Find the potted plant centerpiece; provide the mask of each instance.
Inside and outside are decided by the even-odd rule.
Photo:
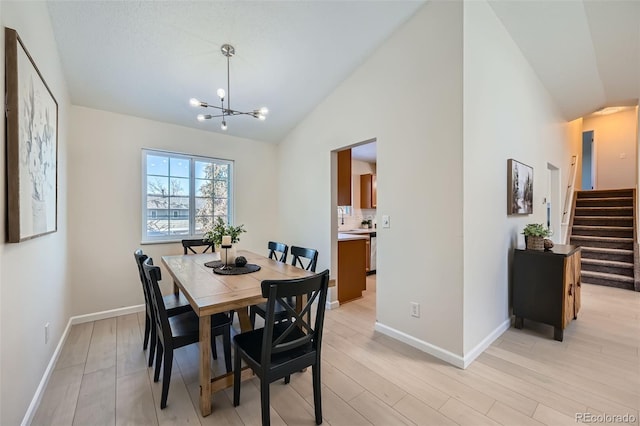
[[[206,241],[215,245],[215,250],[221,254],[221,260],[227,264],[235,264],[236,250],[235,244],[240,241],[240,234],[247,232],[244,228],[244,225],[235,226],[226,224],[222,218],[218,216],[214,222],[212,229],[205,233],[203,239]],[[229,249],[222,249],[221,247],[224,235],[230,237],[232,247]]]
[[[524,234],[525,238],[526,249],[533,250],[544,251],[544,238],[550,235],[549,230],[542,224],[527,224],[524,229],[522,233]]]

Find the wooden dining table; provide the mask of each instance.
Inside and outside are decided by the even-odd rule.
[[[242,333],[251,330],[252,326],[249,319],[248,307],[266,301],[261,294],[261,281],[266,280],[274,280],[298,278],[312,275],[312,272],[270,259],[264,256],[244,250],[238,250],[236,255],[245,257],[248,263],[259,265],[261,269],[255,272],[239,275],[223,275],[214,273],[212,268],[205,266],[205,263],[220,259],[220,253],[162,256],[162,262],[173,279],[174,283],[184,295],[199,318],[199,354],[200,407],[203,417],[211,414],[211,397],[213,393],[233,385],[233,372],[211,378],[211,315],[232,310],[237,312]],[[251,369],[245,369],[242,372],[242,380],[252,377]]]

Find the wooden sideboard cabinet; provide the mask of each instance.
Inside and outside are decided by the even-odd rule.
[[[577,318],[577,314],[580,308],[581,276],[581,252],[579,246],[565,245],[555,245],[551,250],[541,251],[516,249],[514,253],[513,266],[513,313],[515,317],[515,328],[523,328],[524,318],[554,326],[554,340],[563,341],[563,331],[572,320]]]

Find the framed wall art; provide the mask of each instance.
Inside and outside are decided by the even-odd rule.
[[[5,27],[6,126],[7,210],[7,242],[19,242],[57,231],[57,158],[58,106],[56,100],[22,41],[15,30]]]
[[[508,215],[525,215],[533,213],[533,168],[527,165],[512,159],[508,159],[508,178],[507,199]]]

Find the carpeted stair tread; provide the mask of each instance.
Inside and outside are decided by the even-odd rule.
[[[611,254],[620,255],[633,255],[633,250],[622,249],[604,248],[597,247],[581,246],[583,252],[588,251],[594,252]]]
[[[591,264],[605,266],[610,266],[614,267],[623,268],[634,269],[634,263],[615,261],[602,260],[596,259],[586,258],[582,258],[581,261],[584,264]]]
[[[624,189],[600,190],[593,190],[577,191],[577,198],[584,198],[607,197],[612,197],[633,196],[633,188],[626,188]]]
[[[582,281],[588,283],[590,278],[606,279],[607,280],[624,282],[634,284],[634,278],[626,276],[605,273],[592,271],[581,271]]]
[[[585,225],[573,225],[571,234],[574,236],[580,235],[587,236],[620,237],[633,237],[633,227],[619,226],[607,226]]]
[[[575,217],[586,216],[625,216],[632,217],[633,213],[633,206],[615,206],[593,207],[582,207],[576,206],[575,211]]]
[[[592,219],[601,221],[616,220],[621,219],[625,221],[632,222],[632,216],[603,216],[599,215],[595,216],[583,215],[577,215],[576,214],[575,219],[581,218],[579,219]]]
[[[596,207],[633,206],[633,197],[612,197],[610,198],[580,198],[576,199],[576,207]]]
[[[605,241],[618,242],[622,242],[626,243],[634,241],[633,238],[623,237],[607,237],[601,236],[579,235],[571,235],[571,239],[583,240],[588,241]]]
[[[633,227],[619,226],[599,226],[579,225],[575,225],[574,224],[573,229],[586,230],[600,230],[623,231],[633,231]]]

